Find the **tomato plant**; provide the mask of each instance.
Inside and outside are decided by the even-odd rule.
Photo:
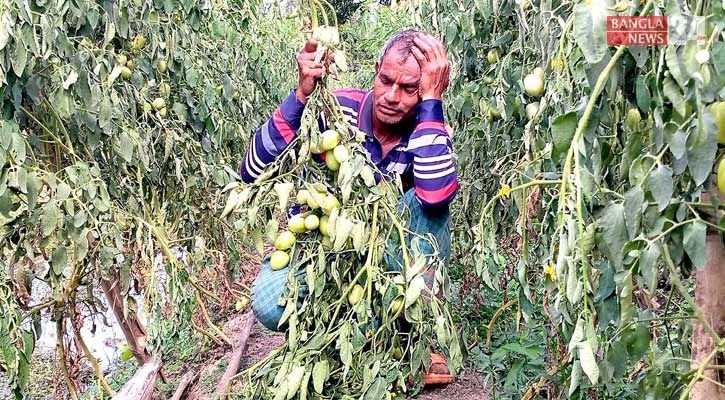
[[[3,278],[0,287],[4,298],[0,323],[2,362],[17,398],[22,398],[28,379],[29,361],[44,317],[56,322],[61,371],[74,399],[79,389],[65,367],[71,342],[83,348],[106,392],[114,393],[80,334],[82,321],[113,303],[118,318],[135,320],[137,298],[144,299],[152,320],[185,321],[207,301],[220,301],[206,283],[227,278],[208,266],[221,265],[224,272],[242,240],[219,229],[217,192],[237,175],[235,164],[246,143],[245,134],[266,119],[265,107],[272,109],[288,92],[287,71],[294,66],[289,45],[301,36],[289,21],[271,24],[260,17],[257,2],[233,2],[215,5],[186,1],[124,1],[109,3],[34,2],[0,4],[0,223],[0,249]],[[150,351],[175,337],[179,324],[151,324],[146,332],[137,329],[128,344],[141,363]],[[268,41],[272,24],[276,34],[291,40]],[[92,288],[107,287],[106,300]],[[36,289],[45,283],[50,289],[47,295]],[[214,332],[216,328],[207,317],[207,329]],[[155,261],[160,253],[164,263]]]
[[[672,317],[672,296],[679,296],[696,311],[697,307],[682,281],[690,275],[692,269],[705,267],[705,230],[722,231],[721,221],[708,219],[709,212],[720,207],[719,201],[708,194],[712,189],[711,176],[718,151],[716,116],[709,104],[721,101],[725,60],[721,23],[722,5],[715,1],[694,4],[645,2],[615,8],[613,2],[553,2],[419,1],[408,5],[419,26],[431,25],[444,38],[460,67],[450,97],[449,117],[457,122],[459,162],[466,166],[456,233],[461,263],[474,271],[489,288],[499,290],[503,273],[517,282],[517,315],[527,320],[535,318],[549,320],[548,364],[561,374],[569,396],[586,397],[601,388],[627,384],[630,372],[640,375],[638,390],[658,397],[689,392],[695,381],[686,345],[656,338],[686,327],[691,322]],[[607,46],[605,17],[615,15],[677,15],[691,12],[704,20],[705,40],[651,47]],[[502,119],[485,118],[479,103],[494,105],[502,113]],[[717,336],[698,310],[693,314],[717,342]],[[482,61],[493,50],[501,51],[497,63]],[[514,237],[514,247],[507,246],[507,237]],[[518,257],[508,259],[511,249]],[[640,360],[648,367],[636,368]]]

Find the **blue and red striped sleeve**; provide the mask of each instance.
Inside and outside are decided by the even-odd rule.
[[[305,106],[297,98],[293,90],[275,111],[270,119],[257,130],[247,149],[240,169],[242,180],[247,183],[253,182],[264,170],[267,165],[275,160],[294,138],[300,126],[302,114]]]
[[[418,106],[416,127],[410,138],[407,150],[413,154],[413,171],[416,196],[423,206],[431,207],[449,205],[454,198],[458,190],[457,172],[453,160],[452,142],[445,128],[442,101],[434,99],[423,100]]]

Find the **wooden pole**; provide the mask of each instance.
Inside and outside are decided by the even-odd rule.
[[[229,382],[232,376],[236,374],[239,369],[241,358],[244,352],[245,347],[256,319],[251,309],[246,314],[246,322],[244,328],[241,333],[236,347],[233,353],[231,354],[228,367],[218,383],[216,390],[216,396],[224,396],[228,391]]]
[[[145,363],[113,398],[113,400],[151,400],[153,395],[154,385],[162,366],[160,358],[154,357]]]
[[[706,247],[707,261],[704,268],[695,270],[696,285],[695,294],[695,302],[702,311],[706,319],[721,338],[725,337],[725,247],[720,233],[709,229],[706,238]],[[718,369],[704,368],[703,373],[703,378],[691,388],[689,399],[694,400],[710,400],[725,399],[725,390],[721,385],[725,384],[725,373]],[[699,320],[695,319],[693,323],[693,333],[691,341],[692,367],[697,369],[705,361],[709,358],[717,345],[716,340],[705,328]],[[720,365],[725,364],[725,357],[721,351],[710,360],[709,365]],[[713,224],[718,224],[724,213],[718,210],[712,212],[707,217]],[[704,193],[702,202],[711,202],[711,196],[718,196],[717,189],[710,193]],[[715,184],[717,179],[713,178]]]
[[[193,371],[188,371],[182,378],[174,394],[170,400],[181,400],[184,396],[188,388],[197,378],[197,373]]]

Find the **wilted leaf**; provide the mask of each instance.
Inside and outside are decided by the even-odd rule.
[[[688,148],[687,152],[688,164],[688,169],[696,185],[703,184],[710,176],[718,146],[717,145],[717,133],[713,124],[701,123],[703,124],[695,124],[691,131],[687,142]]]
[[[624,208],[625,221],[630,239],[634,238],[637,234],[640,228],[640,224],[642,216],[642,210],[645,199],[644,193],[641,187],[635,186],[625,193]]]
[[[51,263],[53,271],[56,275],[61,275],[67,266],[67,251],[64,245],[60,245],[52,252]]]
[[[648,187],[658,205],[658,211],[663,211],[669,203],[672,196],[673,190],[672,169],[666,165],[661,165],[651,173],[648,179]]]
[[[377,377],[373,382],[368,389],[365,394],[363,400],[379,400],[385,398],[385,392],[387,384],[386,380],[381,377]]]
[[[406,309],[414,304],[420,296],[422,291],[425,286],[425,282],[422,276],[418,275],[411,281],[405,294],[405,307]]]
[[[684,249],[696,267],[701,268],[705,266],[707,260],[706,245],[706,226],[704,223],[697,221],[686,225],[684,229],[683,240],[683,245]]]
[[[48,203],[43,209],[40,222],[41,224],[41,232],[45,238],[46,237],[49,236],[55,229],[57,225],[58,219],[60,216],[58,207],[53,203]]]
[[[576,112],[570,112],[565,114],[557,116],[552,122],[551,129],[554,145],[559,154],[563,154],[567,152],[571,144],[576,129],[577,121],[577,117]]]
[[[607,1],[579,2],[574,6],[574,36],[575,40],[585,57],[588,63],[595,64],[601,60],[608,49],[607,40],[607,7],[611,5],[611,1]]]
[[[642,251],[639,261],[639,270],[650,293],[654,295],[657,286],[658,272],[658,263],[660,255],[660,249],[658,244],[654,243]]]
[[[599,223],[603,230],[603,243],[601,244],[605,253],[618,271],[621,268],[623,259],[622,250],[628,239],[628,235],[624,217],[624,208],[622,204],[617,203],[613,203],[606,208],[601,217]]]
[[[324,384],[327,380],[329,376],[329,364],[327,360],[324,360],[317,362],[313,368],[312,374],[313,384],[314,389],[317,393],[321,394],[324,387]]]
[[[578,347],[581,367],[584,372],[588,377],[590,381],[593,385],[597,383],[599,379],[599,369],[590,344],[589,340],[585,340],[587,341],[580,342]]]

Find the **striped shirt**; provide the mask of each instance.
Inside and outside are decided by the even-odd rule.
[[[357,127],[367,135],[363,145],[370,159],[380,170],[389,175],[400,174],[405,186],[414,186],[417,198],[423,206],[430,207],[448,205],[454,198],[458,190],[457,172],[453,162],[452,143],[444,124],[443,108],[440,100],[431,99],[420,102],[416,107],[416,125],[412,132],[400,132],[400,141],[383,159],[381,146],[373,133],[373,97],[371,92],[357,89],[342,89],[334,92],[349,123]],[[245,155],[241,167],[241,175],[244,182],[251,183],[261,174],[266,165],[274,161],[294,138],[299,128],[304,107],[292,91],[268,121],[257,130]],[[326,129],[325,121],[320,120],[321,129]]]

